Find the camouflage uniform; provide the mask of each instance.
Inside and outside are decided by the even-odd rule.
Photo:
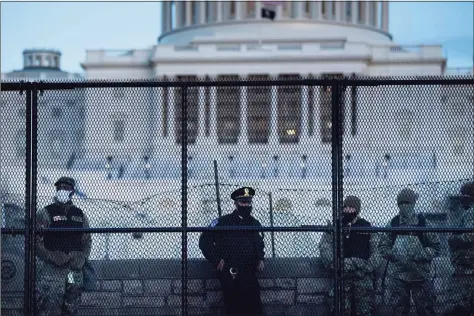
[[[394,310],[394,315],[408,315],[410,311],[410,299],[412,294],[416,309],[418,315],[434,315],[434,306],[436,299],[433,286],[430,277],[430,270],[432,259],[439,255],[441,248],[440,240],[437,235],[433,233],[423,232],[418,233],[414,232],[390,232],[382,234],[379,245],[379,251],[383,258],[387,259],[390,264],[390,278],[389,287],[391,295],[391,300]],[[397,202],[400,212],[386,227],[401,226],[423,226],[421,222],[426,225],[426,221],[422,215],[415,214],[414,209],[418,196],[415,192],[409,189],[403,189],[399,194],[397,198]]]
[[[448,241],[451,254],[451,259],[454,269],[454,273],[448,288],[448,299],[445,314],[446,316],[463,315],[474,315],[474,233],[458,233],[452,235]],[[465,209],[464,213],[461,220],[460,228],[474,228],[474,182],[470,182],[462,186],[460,198]]]
[[[366,232],[349,232],[344,238],[343,242],[344,252],[344,277],[343,281],[344,289],[343,316],[350,316],[354,311],[356,316],[367,315],[372,315],[375,306],[374,277],[375,270],[378,264],[378,259],[375,252],[376,248],[376,239],[374,235]],[[334,270],[333,259],[333,253],[334,249],[333,242],[332,233],[324,233],[319,244],[320,257],[323,265],[327,270]],[[344,200],[344,206],[349,206],[357,209],[357,215],[360,211],[360,201],[357,197],[349,196]],[[352,227],[363,226],[370,226],[369,222],[358,216],[348,224]],[[330,290],[328,299],[328,303],[331,308],[331,312],[334,313],[334,306],[333,301],[334,289]],[[360,258],[364,257],[368,259]]]
[[[82,267],[85,259],[89,257],[92,244],[92,239],[90,233],[77,233],[80,239],[81,245],[75,247],[76,251],[69,251],[49,250],[47,246],[47,237],[50,241],[52,236],[58,243],[62,242],[55,236],[71,236],[75,233],[51,232],[44,233],[46,234],[36,236],[37,269],[36,270],[36,299],[37,297],[36,315],[42,316],[77,315],[77,311],[80,303],[83,281]],[[36,228],[48,228],[52,226],[52,221],[57,221],[61,216],[51,216],[51,207],[58,211],[66,217],[74,210],[82,211],[73,205],[71,201],[67,203],[60,203],[56,201],[54,204],[49,205],[37,212],[36,219]],[[89,221],[84,213],[82,219],[78,221],[82,227],[89,228]]]

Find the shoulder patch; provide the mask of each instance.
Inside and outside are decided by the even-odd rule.
[[[218,219],[214,219],[209,226],[211,227],[215,227],[218,223]]]

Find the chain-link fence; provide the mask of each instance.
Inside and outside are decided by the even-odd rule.
[[[227,286],[221,276],[229,271],[217,272],[215,262],[205,255],[202,233],[212,236],[220,259],[245,261],[263,259],[265,267],[255,273],[259,286],[245,289],[259,294],[266,315],[313,315],[333,310],[337,315],[350,308],[385,313],[408,307],[441,313],[447,306],[454,306],[461,289],[451,293],[452,273],[458,267],[452,235],[471,241],[472,225],[457,194],[464,183],[474,179],[474,91],[472,78],[345,78],[338,76],[303,79],[296,75],[281,75],[277,81],[261,75],[250,76],[244,80],[229,75],[214,79],[183,76],[159,81],[2,83],[0,192],[2,199],[2,314],[38,314],[48,308],[76,309],[80,315],[189,315],[219,315],[225,311]],[[85,249],[75,248],[70,251],[84,251],[96,273],[95,289],[82,289],[82,280],[66,284],[69,297],[54,306],[45,297],[63,295],[45,290],[45,275],[55,276],[63,289],[70,266],[59,268],[45,259],[43,248],[62,247],[49,236],[62,236],[62,244],[72,243],[80,235]],[[85,215],[89,228],[55,225],[51,207],[60,205],[55,183],[63,175],[75,179],[75,194],[70,201]],[[231,193],[242,186],[255,188],[252,215],[263,227],[239,219]],[[468,269],[462,280],[465,292],[473,288],[468,273],[474,264],[473,247],[461,250]],[[344,206],[353,206],[359,217],[346,221]],[[90,233],[92,246],[88,249],[83,242]],[[261,238],[264,245],[263,254],[257,249]],[[234,264],[248,267],[248,261]]]

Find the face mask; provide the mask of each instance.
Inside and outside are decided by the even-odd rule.
[[[344,213],[342,218],[342,222],[345,226],[346,225],[351,222],[357,217],[357,213]]]
[[[62,190],[58,190],[56,193],[56,200],[60,203],[67,203],[70,199],[70,195],[72,191]]]
[[[238,210],[239,215],[241,215],[243,217],[249,217],[252,210],[252,206],[238,206],[237,210]]]
[[[399,204],[400,216],[403,218],[409,218],[415,215],[415,205],[411,204],[401,204],[400,206]]]

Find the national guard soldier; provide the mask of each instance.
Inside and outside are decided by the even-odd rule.
[[[379,245],[379,250],[382,257],[388,260],[387,265],[390,265],[390,280],[389,292],[390,290],[394,311],[394,315],[409,315],[410,309],[411,296],[413,296],[417,314],[420,315],[435,315],[434,307],[436,299],[434,292],[434,287],[431,280],[430,268],[432,260],[440,254],[441,248],[440,240],[436,234],[428,232],[416,231],[418,232],[390,232],[382,234]],[[427,221],[423,214],[415,214],[415,206],[419,197],[417,193],[410,189],[406,188],[399,192],[397,199],[397,203],[399,210],[399,214],[392,219],[387,227],[423,227],[427,226]]]
[[[447,303],[447,309],[445,312],[445,316],[466,315],[474,315],[474,233],[470,232],[453,233],[448,242],[451,254],[451,259],[454,269],[454,273],[451,279],[448,294],[450,299]],[[463,185],[460,190],[460,194],[458,197],[465,211],[462,216],[460,228],[474,229],[474,182],[468,182]]]
[[[90,233],[74,232],[47,232],[36,236],[37,269],[37,315],[46,316],[57,316],[76,315],[80,303],[83,281],[82,268],[91,251],[92,240]],[[38,211],[36,218],[36,228],[89,228],[88,219],[82,210],[72,204],[71,198],[75,191],[75,180],[68,177],[62,177],[55,183],[56,193],[53,203]]]
[[[263,235],[256,231],[229,231],[215,232],[204,232],[200,237],[199,246],[203,254],[217,269],[217,273],[223,292],[225,312],[229,316],[253,316],[262,315],[262,305],[260,295],[260,286],[256,274],[264,269],[264,246]],[[254,226],[261,227],[260,222],[251,215],[252,207],[252,199],[255,194],[255,190],[249,187],[243,187],[234,191],[231,196],[236,208],[232,213],[221,217],[211,223],[210,227],[227,226]]]
[[[342,224],[345,229],[346,233],[343,237],[344,275],[344,291],[343,316],[349,316],[354,313],[358,316],[372,315],[374,308],[374,275],[377,264],[377,258],[375,253],[376,247],[376,238],[368,232],[358,231],[351,231],[350,228],[355,227],[370,227],[371,225],[368,221],[359,216],[361,209],[361,200],[355,196],[347,196],[343,204],[343,213]],[[320,256],[324,267],[330,270],[334,270],[333,257],[334,250],[331,233],[324,233],[319,246]],[[334,306],[330,300],[331,311],[334,313]],[[329,297],[333,298],[333,290],[331,290]]]

